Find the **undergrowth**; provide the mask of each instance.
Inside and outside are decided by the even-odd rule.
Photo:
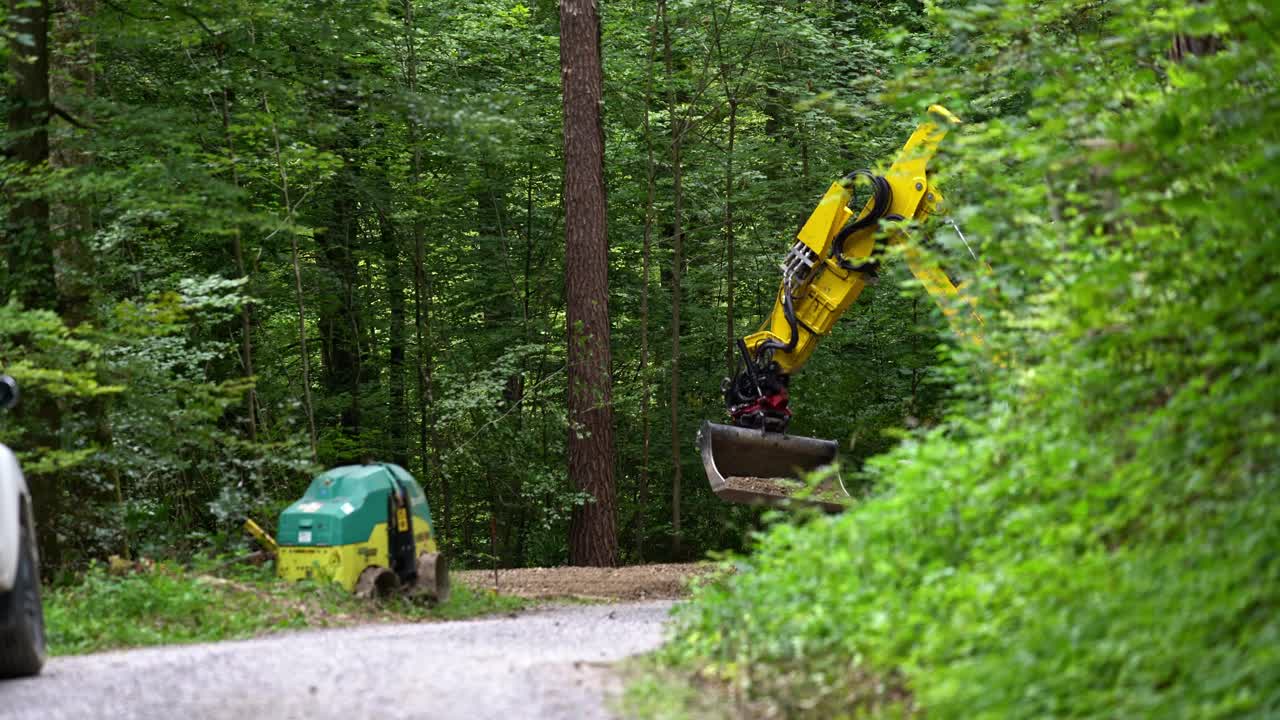
[[[455,584],[449,600],[439,605],[398,595],[378,600],[363,600],[330,583],[286,582],[276,578],[271,565],[226,567],[211,561],[197,561],[190,565],[138,563],[115,573],[103,564],[95,565],[74,583],[45,589],[44,605],[50,653],[60,655],[150,645],[215,641],[250,637],[277,630],[330,627],[372,622],[414,622],[463,618],[522,609],[529,601]]]
[[[734,560],[738,572],[701,589],[678,611],[675,637],[658,656],[662,670],[632,685],[632,708],[649,716],[847,718],[1268,718],[1280,716],[1280,288],[1275,268],[1280,261],[1280,94],[1276,58],[1280,13],[1263,3],[1052,2],[935,6],[939,34],[979,67],[940,67],[913,75],[917,86],[967,94],[970,125],[949,136],[953,199],[970,196],[969,229],[995,268],[984,293],[985,346],[956,353],[955,372],[966,393],[945,425],[909,437],[865,468],[876,489],[862,504],[838,517],[780,522],[760,536],[754,554]],[[1172,62],[1165,53],[1177,32],[1219,38],[1208,53]],[[708,709],[669,692],[671,677],[692,678],[721,702]]]

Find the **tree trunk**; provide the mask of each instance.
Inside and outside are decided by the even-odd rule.
[[[1178,33],[1173,39],[1167,54],[1170,60],[1180,64],[1187,55],[1194,55],[1205,56],[1214,54],[1221,50],[1223,46],[1221,39],[1213,35],[1206,35],[1198,36],[1185,33]],[[1192,5],[1204,5],[1208,0],[1189,0]]]
[[[90,319],[92,280],[96,263],[84,240],[93,233],[92,207],[83,198],[59,196],[50,207],[59,313],[67,324],[74,327]],[[68,111],[82,124],[91,119],[77,106],[92,97],[94,88],[94,44],[83,25],[92,18],[95,11],[95,0],[65,0],[53,21],[50,78],[50,107],[58,106]],[[90,156],[77,145],[75,137],[68,133],[50,142],[50,167],[72,170],[89,166]]]
[[[408,467],[408,452],[404,421],[406,417],[405,346],[405,316],[406,312],[400,250],[388,208],[381,208],[379,212],[379,227],[383,249],[390,321],[388,340],[388,378],[389,404],[388,431],[392,461],[402,467]],[[390,185],[385,183],[387,192],[385,198],[390,199]]]
[[[237,164],[238,160],[231,128],[231,106],[232,90],[224,85],[221,90],[221,100],[220,107],[224,142],[230,165],[230,176],[233,187],[240,189],[240,182]],[[253,320],[252,313],[252,304],[247,300],[240,308],[240,328],[241,338],[240,349],[243,377],[251,381],[255,376],[252,337]],[[248,269],[244,258],[243,239],[240,227],[232,229],[232,253],[238,278],[248,279]],[[246,419],[248,436],[251,441],[256,442],[258,426],[256,387],[250,386],[246,399]],[[219,51],[218,60],[219,68],[223,67],[223,56]]]
[[[327,271],[323,277],[318,308],[318,322],[324,345],[322,354],[324,388],[331,397],[347,394],[348,400],[339,417],[340,428],[350,441],[357,444],[360,433],[361,328],[356,296],[358,266],[353,255],[357,225],[357,169],[349,157],[330,185],[328,212],[314,232],[315,239],[321,251],[319,255],[320,264]],[[337,148],[338,155],[346,155],[346,148]],[[359,461],[359,457],[348,457],[343,460]]]
[[[435,430],[433,386],[433,356],[430,327],[431,316],[432,282],[425,265],[425,229],[421,214],[415,209],[412,222],[414,257],[414,299],[417,372],[416,376],[417,386],[419,426],[419,445],[422,456],[421,466],[424,482],[430,483],[433,478],[439,479],[441,496],[441,523],[439,529],[441,539],[450,538],[451,500],[448,478],[438,460],[439,443]],[[406,81],[410,95],[417,92],[416,26],[413,0],[404,0],[404,18],[406,37]],[[410,112],[406,117],[407,138],[411,151],[411,177],[413,197],[421,197],[419,190],[422,174],[422,153],[419,144],[419,127]]]
[[[291,243],[291,254],[292,266],[295,283],[295,294],[298,313],[298,333],[302,374],[302,390],[304,411],[307,417],[312,461],[318,461],[318,441],[311,392],[310,359],[307,342],[306,315],[297,236],[292,227],[294,211],[291,203],[288,178],[285,166],[282,160],[278,129],[270,110],[267,98],[263,96],[263,107],[269,118],[274,148],[274,155],[281,184],[281,193],[285,215],[284,220]]]
[[[732,378],[736,370],[735,285],[736,281],[735,266],[735,246],[733,206],[734,174],[734,154],[737,126],[739,99],[737,87],[728,79],[731,65],[723,52],[722,29],[718,12],[712,7],[713,37],[718,73],[729,110],[725,176],[724,232],[726,256],[726,344],[725,351],[726,377]],[[724,20],[729,20],[733,5],[730,1]],[[739,63],[733,63],[733,67],[739,67],[749,59],[745,55]]]
[[[651,433],[650,420],[651,386],[648,369],[649,357],[649,281],[651,270],[651,246],[656,188],[656,167],[650,118],[653,92],[653,79],[657,48],[657,33],[650,33],[651,41],[648,60],[644,104],[644,136],[646,148],[646,201],[644,213],[640,309],[640,347],[639,376],[641,384],[641,406],[642,454],[637,496],[637,506],[635,518],[635,551],[637,562],[644,559],[645,530],[645,512],[648,500]]]
[[[564,114],[566,278],[568,354],[569,475],[574,487],[592,498],[574,509],[570,525],[570,563],[576,565],[611,566],[617,563],[613,427],[612,420],[610,334],[608,307],[608,256],[604,175],[604,138],[601,114],[603,80],[600,47],[600,24],[596,0],[561,0],[561,71]]]
[[[56,304],[56,280],[50,236],[50,210],[48,201],[41,192],[32,192],[25,181],[30,172],[44,167],[49,161],[48,127],[51,109],[50,100],[48,36],[49,8],[47,0],[8,0],[9,70],[13,80],[9,90],[7,122],[11,140],[4,150],[18,176],[3,183],[12,194],[9,199],[8,230],[3,242],[7,246],[8,276],[2,285],[10,292],[15,292],[25,307],[53,309]]]
[[[50,205],[44,194],[27,182],[32,172],[43,168],[49,161],[48,123],[51,115],[48,42],[49,8],[47,0],[10,0],[8,6],[9,71],[13,81],[9,86],[7,125],[11,137],[4,154],[12,165],[3,187],[10,193],[6,232],[0,241],[7,260],[6,273],[0,275],[0,287],[13,294],[29,309],[55,309],[58,301],[54,256],[50,232]],[[35,506],[39,550],[47,568],[57,567],[62,560],[57,528],[60,495],[57,475],[33,473],[27,477]],[[39,436],[25,438],[31,446],[60,447],[61,410],[52,397],[36,395],[19,404],[16,413],[25,426],[40,428]]]
[[[672,554],[678,558],[682,553],[681,495],[682,491],[681,437],[679,430],[680,332],[683,256],[683,231],[682,222],[683,200],[682,177],[682,143],[685,120],[679,117],[672,54],[672,46],[666,0],[659,0],[658,5],[661,16],[664,50],[664,61],[668,91],[668,111],[670,120],[673,191],[671,285],[671,337],[670,426],[673,469],[672,482]]]
[[[737,338],[735,324],[735,247],[733,205],[734,176],[733,171],[733,157],[737,125],[737,116],[738,104],[736,96],[729,95],[729,122],[725,171],[725,191],[724,230],[726,253],[726,344],[725,357],[727,377],[732,378],[736,370],[735,348]]]

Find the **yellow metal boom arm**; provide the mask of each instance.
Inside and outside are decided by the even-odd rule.
[[[786,378],[804,366],[818,344],[865,288],[873,271],[879,220],[922,220],[942,205],[942,194],[930,184],[927,166],[949,129],[960,121],[940,104],[929,107],[930,118],[917,128],[882,179],[862,170],[832,184],[800,231],[782,266],[783,278],[773,310],[760,329],[741,340],[747,367],[743,374],[725,382],[726,403],[737,425],[783,430],[791,411],[786,410]],[[907,243],[904,254],[911,271],[940,306],[958,333],[980,342],[976,329],[981,323],[972,302],[948,276],[920,250]],[[847,206],[854,196],[854,182],[859,173],[871,179],[875,193],[856,216]],[[978,322],[967,330],[955,320],[964,305]],[[887,246],[904,242],[901,230],[885,239]]]

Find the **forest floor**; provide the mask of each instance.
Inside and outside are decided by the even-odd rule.
[[[687,596],[690,583],[710,578],[718,567],[713,563],[689,563],[685,564],[652,564],[611,568],[569,567],[503,569],[494,570],[470,570],[453,572],[452,577],[457,582],[479,590],[495,590],[498,594],[529,599],[550,599],[565,598],[608,601],[624,600],[677,599]]]

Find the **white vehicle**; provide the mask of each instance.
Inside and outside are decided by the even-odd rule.
[[[0,678],[27,676],[39,673],[46,656],[43,612],[39,594],[40,582],[33,509],[28,488],[16,457],[8,447],[0,443]],[[0,375],[0,408],[11,408],[19,398],[17,384],[11,377]]]

